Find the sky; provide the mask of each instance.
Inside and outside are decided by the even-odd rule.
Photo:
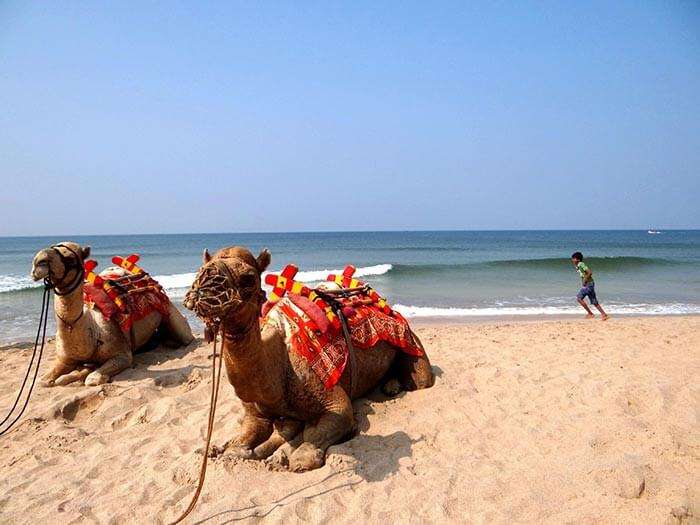
[[[346,230],[700,228],[700,3],[695,1],[537,2],[41,2],[0,0],[0,235],[302,231]]]

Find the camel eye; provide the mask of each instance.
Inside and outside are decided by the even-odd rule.
[[[240,278],[239,282],[239,286],[242,288],[251,288],[255,286],[256,284],[256,279],[254,275],[250,274],[245,274]]]

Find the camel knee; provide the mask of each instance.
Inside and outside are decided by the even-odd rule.
[[[57,359],[50,370],[41,377],[40,385],[45,386],[53,386],[58,378],[64,375],[71,373],[76,368],[77,364],[71,362],[67,362]]]
[[[267,458],[283,445],[292,441],[298,436],[303,426],[302,422],[294,420],[279,420],[274,422],[274,431],[268,439],[254,449],[254,454],[256,458],[261,459]]]
[[[195,339],[187,320],[173,304],[170,304],[168,318],[164,320],[163,324],[168,336],[182,346],[185,346],[191,343]]]
[[[87,375],[85,379],[85,385],[92,386],[103,384],[109,381],[111,377],[128,368],[132,365],[133,360],[133,356],[131,352],[126,352],[109,359],[96,370]]]
[[[307,426],[303,434],[304,442],[308,442],[313,444],[324,450],[329,446],[336,443],[343,438],[351,434],[355,428],[355,421],[351,404],[348,410],[328,412],[322,416],[317,424],[313,426]]]

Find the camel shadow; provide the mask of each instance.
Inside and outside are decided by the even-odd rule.
[[[206,365],[188,364],[176,368],[154,369],[150,367],[172,360],[180,360],[206,343],[200,338],[196,338],[188,345],[176,348],[169,348],[161,344],[154,345],[154,347],[143,349],[134,354],[134,361],[132,367],[114,376],[111,382],[117,384],[138,381],[151,378],[156,386],[167,387],[177,387],[188,381],[192,372],[196,369],[208,370],[212,367]]]

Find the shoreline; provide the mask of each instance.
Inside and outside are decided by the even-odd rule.
[[[501,323],[516,324],[563,321],[585,321],[590,322],[601,321],[598,312],[594,319],[586,319],[583,314],[566,314],[534,314],[491,316],[441,316],[407,317],[409,324],[418,328],[425,327],[443,327],[470,325],[492,325]],[[700,314],[694,313],[662,313],[636,314],[611,314],[607,322],[619,319],[673,318],[699,318]],[[13,341],[0,343],[0,352],[7,350],[33,348],[33,335],[31,339],[21,339]],[[46,343],[54,342],[55,334],[47,334]],[[194,337],[203,339],[203,332],[193,330]]]
[[[406,318],[411,325],[419,326],[448,327],[452,325],[468,325],[497,324],[501,322],[514,323],[529,323],[553,321],[600,321],[600,314],[596,312],[594,319],[586,319],[584,314],[536,314],[489,316],[439,316]],[[634,313],[630,314],[609,314],[609,322],[618,319],[676,318],[695,318],[700,317],[699,313],[655,313],[645,314]]]

